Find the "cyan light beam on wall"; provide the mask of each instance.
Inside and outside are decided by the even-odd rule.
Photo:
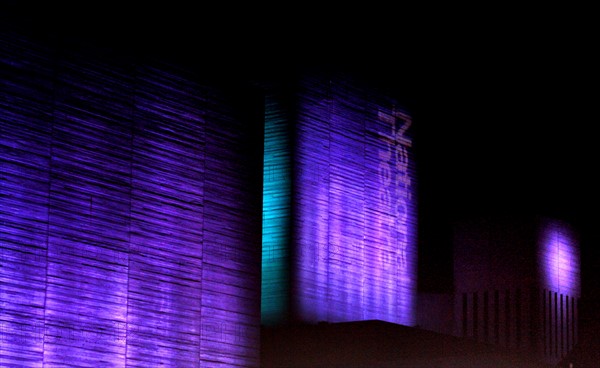
[[[287,314],[289,291],[289,242],[291,211],[291,159],[289,129],[286,113],[275,100],[267,95],[265,111],[264,156],[263,188],[262,259],[261,306],[261,323],[266,324],[273,324],[281,321]]]

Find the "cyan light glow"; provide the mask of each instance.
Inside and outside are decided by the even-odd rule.
[[[289,240],[291,208],[291,158],[288,121],[283,116],[284,112],[273,98],[267,97],[265,112],[263,196],[262,253],[261,306],[261,324],[272,324],[280,321],[286,315],[289,295]]]
[[[580,256],[578,240],[571,228],[558,221],[547,220],[542,224],[541,245],[542,249],[541,254],[542,269],[541,269],[543,281],[546,287],[552,291],[577,297],[580,295]]]
[[[335,80],[324,83],[309,79],[304,86],[304,94],[300,100],[297,128],[296,177],[294,184],[295,202],[294,234],[293,243],[296,248],[294,258],[293,307],[298,318],[305,321],[327,321],[334,322],[377,319],[407,325],[415,325],[416,270],[416,219],[414,163],[411,156],[412,144],[410,133],[411,119],[409,115],[395,109],[393,103],[375,94],[369,94],[342,80]]]

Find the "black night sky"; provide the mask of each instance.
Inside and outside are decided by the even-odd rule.
[[[594,250],[600,239],[597,231],[600,181],[597,177],[597,60],[592,25],[584,9],[545,8],[429,9],[420,12],[388,6],[348,9],[349,5],[325,8],[320,4],[291,4],[259,8],[255,4],[216,10],[168,2],[160,6],[126,9],[105,3],[80,5],[70,9],[40,9],[27,15],[21,25],[46,37],[61,35],[111,49],[152,53],[211,69],[222,78],[259,78],[263,76],[282,76],[309,67],[325,67],[349,71],[370,80],[394,94],[413,112],[419,175],[420,230],[425,279],[422,286],[432,290],[450,287],[449,223],[454,218],[498,214],[544,214],[566,219],[580,228],[582,236],[584,292],[598,292],[600,261]],[[12,5],[26,14],[22,6]],[[426,270],[440,270],[437,275]]]

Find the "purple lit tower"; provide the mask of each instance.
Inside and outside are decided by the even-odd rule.
[[[262,320],[264,324],[276,324],[291,321],[314,323],[320,321],[335,322],[369,320],[380,320],[406,325],[415,325],[417,251],[416,246],[416,192],[415,164],[412,153],[412,117],[393,98],[372,88],[365,81],[349,78],[341,73],[309,72],[283,88],[273,88],[266,105],[263,217]]]
[[[458,222],[454,227],[455,277],[455,313],[456,319],[455,334],[529,353],[554,365],[571,350],[578,341],[578,312],[581,289],[580,282],[580,256],[578,235],[572,226],[562,221],[542,217],[502,218],[498,217],[483,220]]]
[[[144,57],[111,54],[111,50],[94,47],[84,50],[79,43],[42,41],[7,30],[0,41],[0,367],[168,367],[259,366],[260,274],[261,148],[247,143],[262,133],[261,120],[255,126],[244,113],[246,101],[202,82],[190,69]]]

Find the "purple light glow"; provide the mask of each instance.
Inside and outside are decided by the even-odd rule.
[[[295,223],[296,233],[294,243],[297,248],[295,262],[295,304],[297,317],[308,322],[324,321],[337,322],[376,319],[407,325],[415,325],[416,269],[416,211],[414,191],[414,163],[411,158],[410,117],[392,108],[393,102],[356,88],[341,79],[326,84],[307,78],[299,106],[295,192],[298,193]]]
[[[541,264],[542,280],[545,287],[556,292],[576,297],[580,296],[580,257],[578,240],[573,231],[567,226],[561,222],[548,220],[543,223],[541,229]]]
[[[0,43],[0,197],[0,367],[182,367],[227,366],[250,367],[259,365],[260,233],[259,189],[252,191],[252,161],[242,148],[250,135],[249,125],[238,111],[236,98],[218,89],[197,84],[195,76],[172,65],[126,60],[66,49],[50,50],[13,34]]]

